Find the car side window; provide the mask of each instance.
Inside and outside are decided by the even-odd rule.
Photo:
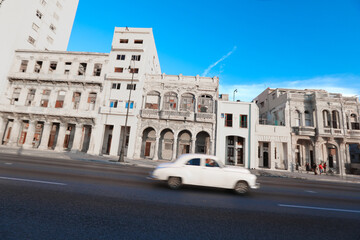
[[[205,164],[206,167],[219,167],[218,163],[216,161],[212,159],[206,159]]]
[[[200,158],[195,158],[190,160],[185,164],[187,165],[196,166],[200,166]]]

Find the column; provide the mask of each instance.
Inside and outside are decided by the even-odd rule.
[[[193,153],[195,153],[196,145],[196,138],[192,138],[191,141],[192,142],[191,149],[191,153],[195,154]]]
[[[341,176],[342,176],[346,175],[345,168],[346,170],[346,165],[345,161],[346,157],[345,148],[345,144],[343,141],[339,146],[339,151],[338,155],[339,159],[337,159],[337,163],[339,167],[339,172]]]
[[[172,160],[175,160],[177,156],[177,136],[176,138],[174,133],[174,138],[173,149]]]
[[[81,124],[76,124],[74,138],[72,147],[71,152],[76,152],[81,151],[81,142],[83,131],[82,133],[83,127]]]
[[[17,145],[19,134],[20,129],[21,125],[21,120],[17,119],[14,119],[13,125],[11,131],[11,133],[8,145],[11,146],[17,146]]]
[[[42,132],[40,145],[39,148],[39,149],[43,150],[48,149],[48,145],[50,134],[52,123],[46,122],[45,121],[43,128],[44,128]]]
[[[270,169],[273,169],[271,170],[275,169],[276,162],[275,155],[275,143],[276,142],[272,141],[270,143],[270,150],[269,159]]]
[[[103,136],[102,138],[101,135],[101,134],[103,135],[104,134],[103,130],[100,135],[97,131],[102,128],[100,127],[92,126],[90,139],[88,152],[87,152],[88,154],[99,155],[101,149],[102,143]],[[102,129],[105,129],[103,126]]]
[[[122,148],[123,140],[125,139],[123,139],[126,135],[125,136],[123,135],[127,133],[126,132],[124,128],[124,133],[121,132],[121,126],[115,124],[113,128],[112,134],[111,147],[109,155],[114,156],[119,156],[121,148]],[[124,156],[126,156],[125,153],[125,148],[126,146],[124,144]],[[120,139],[121,137],[121,141]],[[120,144],[121,142],[121,146]]]
[[[214,139],[211,139],[210,142],[210,149],[209,153],[210,155],[214,155],[215,143]],[[245,149],[244,149],[244,153],[245,153]],[[243,146],[244,148],[245,148],[245,146]]]
[[[159,141],[159,136],[156,136],[156,140],[155,144],[154,153],[153,160],[158,160],[158,155]]]
[[[64,148],[63,148],[65,137],[66,130],[67,128],[67,124],[63,123],[60,123],[60,127],[58,133],[56,145],[55,150],[58,151],[63,151]]]
[[[136,159],[140,159],[142,147],[142,137],[136,137],[137,140],[134,153],[134,158]]]
[[[26,137],[25,142],[23,146],[25,148],[32,148],[32,144],[34,136],[35,130],[36,125],[37,121],[29,121],[29,125]]]

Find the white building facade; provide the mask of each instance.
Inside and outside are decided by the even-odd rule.
[[[108,58],[108,54],[50,51],[17,50],[8,80],[6,93],[1,96],[0,113],[0,128],[1,144],[7,146],[15,146],[29,148],[49,149],[60,151],[80,151],[93,154],[99,144],[97,140],[101,129],[96,127],[100,121],[99,109],[102,98],[102,92]]]
[[[260,124],[283,126],[288,129],[291,136],[291,169],[300,167],[305,168],[306,164],[313,165],[317,165],[321,163],[326,163],[327,171],[338,173],[343,175],[350,172],[352,162],[352,158],[357,158],[356,151],[360,143],[359,111],[360,106],[358,97],[345,97],[340,94],[329,93],[324,90],[306,90],[284,89],[270,89],[268,88],[256,98],[260,113]]]
[[[6,0],[1,2],[0,9],[0,31],[1,35],[0,42],[0,95],[6,90],[1,86],[6,86],[7,79],[7,75],[11,67],[13,57],[16,49],[49,50],[53,50],[66,51],[79,0]]]

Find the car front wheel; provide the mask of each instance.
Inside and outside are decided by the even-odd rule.
[[[168,186],[172,189],[178,189],[180,188],[182,184],[181,182],[181,178],[177,177],[169,177],[168,182]]]
[[[248,184],[244,181],[241,181],[237,182],[234,188],[234,191],[238,194],[243,195],[247,193],[248,193],[249,189],[249,188]]]

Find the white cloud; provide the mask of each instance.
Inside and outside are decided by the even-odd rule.
[[[233,100],[233,93],[236,88],[237,90],[235,97],[236,100],[247,101],[251,101],[268,87],[273,88],[305,89],[322,89],[332,93],[340,93],[344,96],[351,96],[360,95],[360,76],[348,75],[340,75],[338,76],[329,76],[317,77],[309,79],[301,80],[286,81],[274,79],[265,80],[261,83],[255,84],[240,84],[226,85],[220,84],[220,93],[225,94],[229,94],[229,100]]]
[[[209,66],[203,73],[202,76],[205,77],[206,77],[208,73],[209,73],[212,68],[213,68],[221,62],[223,61],[231,55],[237,48],[235,45],[234,48],[229,52],[217,61]]]

